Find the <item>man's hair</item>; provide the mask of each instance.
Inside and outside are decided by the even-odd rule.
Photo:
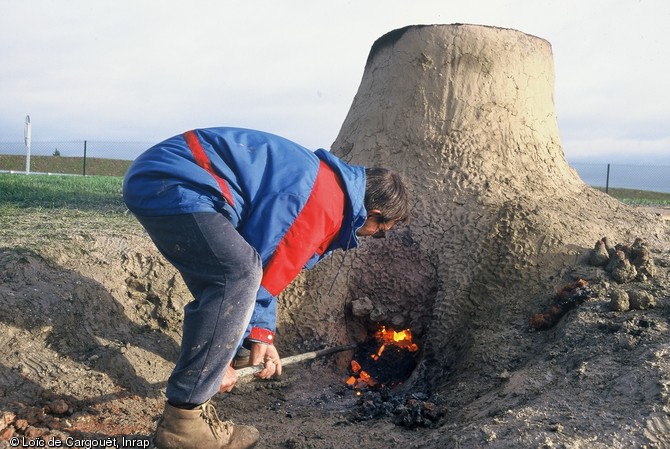
[[[409,193],[404,181],[400,175],[394,171],[383,168],[374,167],[365,169],[366,177],[366,191],[364,201],[365,208],[369,211],[375,209],[379,209],[382,214],[382,218],[384,222],[397,221],[406,221],[409,217]]]

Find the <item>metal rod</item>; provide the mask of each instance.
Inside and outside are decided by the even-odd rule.
[[[356,349],[357,345],[355,344],[347,345],[324,349],[286,357],[280,359],[282,367],[300,362],[343,351]],[[260,371],[264,368],[263,363],[259,365],[251,366],[236,370],[239,378],[250,376]]]

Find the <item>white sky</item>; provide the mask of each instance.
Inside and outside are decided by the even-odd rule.
[[[357,90],[370,47],[377,38],[394,29],[414,24],[469,23],[511,28],[546,39],[552,44],[556,77],[555,99],[563,147],[570,160],[593,156],[605,161],[619,156],[642,163],[661,158],[670,163],[670,30],[670,0],[473,0],[330,0],[0,0],[0,142],[22,141],[25,115],[31,114],[33,141],[104,140],[156,142],[191,128],[211,126],[243,126],[277,133],[311,148],[329,147],[336,137]]]

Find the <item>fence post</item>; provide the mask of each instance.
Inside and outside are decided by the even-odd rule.
[[[31,146],[31,124],[29,115],[27,115],[25,121],[24,141],[26,148],[26,166],[25,170],[26,174],[30,174],[30,168]]]
[[[87,146],[87,142],[88,141],[84,140],[84,146],[83,165],[83,176],[86,176],[86,160]]]
[[[606,182],[605,192],[607,195],[609,188],[610,168],[610,165],[608,162],[607,167],[607,169]]]

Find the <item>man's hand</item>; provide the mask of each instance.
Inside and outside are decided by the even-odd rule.
[[[264,362],[264,369],[254,375],[263,379],[267,379],[275,375],[280,376],[282,372],[281,360],[275,346],[268,344],[254,342],[251,347],[250,362],[251,365],[257,365]]]
[[[231,392],[238,379],[238,375],[235,369],[234,369],[229,365],[225,373],[221,384],[219,389],[219,393]]]

